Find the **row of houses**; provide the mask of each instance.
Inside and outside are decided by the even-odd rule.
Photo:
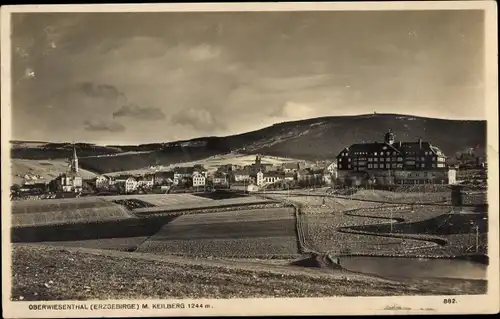
[[[154,187],[168,188],[174,185],[185,187],[204,187],[208,185],[217,185],[226,186],[229,182],[227,175],[219,172],[212,174],[208,174],[207,170],[201,167],[178,167],[171,171],[162,171],[151,174],[147,174],[142,176],[124,175],[115,176],[103,175],[98,176],[95,180],[95,185],[97,189],[107,189],[115,185],[123,184],[125,192],[133,192],[139,189],[150,189]]]
[[[336,178],[337,166],[336,162],[331,162],[323,161],[312,164],[304,162],[289,162],[279,165],[265,164],[261,162],[261,157],[257,155],[254,163],[245,167],[240,167],[232,165],[226,165],[219,167],[219,171],[226,172],[230,177],[233,182],[240,183],[255,183],[259,186],[266,184],[273,183],[281,180],[300,181],[308,180],[320,176],[324,178],[326,182]]]

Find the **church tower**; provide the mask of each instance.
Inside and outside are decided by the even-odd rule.
[[[71,172],[74,173],[78,173],[79,169],[78,163],[78,159],[76,151],[76,149],[74,146],[73,151],[73,156],[71,160]]]

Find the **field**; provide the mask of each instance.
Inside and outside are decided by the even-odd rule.
[[[373,296],[410,295],[454,295],[466,292],[470,294],[480,294],[486,291],[485,281],[476,280],[402,279],[396,281],[347,272],[320,272],[293,266],[271,266],[263,264],[201,260],[171,257],[167,259],[149,254],[132,254],[124,252],[21,245],[15,245],[13,249],[13,265],[12,300],[84,300],[91,299],[106,300],[111,296],[116,299],[236,298],[279,297]]]
[[[188,202],[152,207],[146,207],[142,208],[134,209],[134,213],[142,215],[154,214],[170,212],[175,212],[188,211],[202,209],[216,209],[226,207],[236,207],[238,206],[270,204],[272,203],[272,201],[251,196],[244,196],[246,197],[241,197],[217,200],[210,200],[195,202]]]
[[[166,254],[177,254],[194,256],[233,257],[279,256],[288,257],[299,254],[295,232],[295,221],[292,208],[270,208],[264,209],[188,215],[182,215],[164,227],[147,241],[139,247],[138,251],[142,252]]]
[[[58,174],[64,173],[68,171],[68,163],[63,160],[39,160],[17,159],[13,158],[11,163],[11,174],[12,180],[11,184],[22,184],[24,180],[25,175],[41,177],[37,180],[44,182],[48,182],[60,175]],[[89,179],[94,178],[96,174],[87,170],[79,169],[83,179]]]
[[[194,204],[210,203],[212,200],[208,198],[203,197],[190,194],[147,194],[145,195],[128,195],[108,196],[104,196],[98,197],[103,200],[108,201],[135,199],[140,200],[155,206],[187,205]]]
[[[225,155],[217,155],[194,161],[184,162],[161,166],[159,169],[162,171],[170,170],[176,167],[184,167],[198,165],[202,165],[209,171],[216,171],[219,166],[229,164],[245,166],[255,163],[255,155],[245,155],[232,153]],[[272,156],[262,156],[261,161],[264,164],[268,164],[279,165],[288,162],[294,162],[299,161],[289,158],[278,157]],[[114,172],[107,174],[111,176],[123,174],[142,174],[155,172],[147,168],[142,169],[139,169],[127,171]]]
[[[325,204],[336,211],[341,211],[347,209],[353,209],[371,207],[390,204],[436,204],[434,203],[443,204],[450,203],[451,196],[451,192],[434,192],[430,193],[410,192],[394,192],[382,190],[359,190],[351,195],[346,194],[342,195],[337,195],[333,194],[326,188],[310,189],[283,191],[273,191],[265,194],[268,197],[286,200],[309,206],[315,206],[322,205],[324,198]],[[476,197],[481,195],[473,195]]]
[[[120,205],[110,202],[108,202],[93,198],[84,198],[80,199],[60,199],[37,201],[12,201],[12,227],[31,227],[77,223],[84,223],[127,219],[131,217],[128,211]]]

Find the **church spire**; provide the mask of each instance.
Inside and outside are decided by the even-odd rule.
[[[73,156],[71,162],[71,171],[74,173],[78,173],[79,168],[78,165],[78,159],[76,151],[76,147],[74,143],[73,145]]]

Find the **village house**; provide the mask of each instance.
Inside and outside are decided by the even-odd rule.
[[[323,177],[324,174],[322,170],[317,170],[310,168],[305,168],[307,169],[302,169],[298,171],[297,171],[296,175],[297,181],[300,184],[305,184],[314,186],[314,185],[318,186],[321,184]]]
[[[281,167],[282,171],[286,173],[295,172],[299,170],[300,168],[299,163],[295,162],[291,162],[287,163],[283,163]]]
[[[455,182],[453,176],[455,172],[449,172],[450,168],[446,167],[446,157],[440,149],[428,142],[425,142],[420,139],[415,142],[395,142],[395,134],[390,130],[385,135],[383,143],[370,143],[354,144],[342,150],[337,157],[337,170],[340,178],[345,181],[351,182],[367,176],[369,180],[373,180],[376,184],[413,183],[432,183],[438,180],[446,184]],[[446,175],[446,179],[439,177]],[[357,172],[361,174],[353,174]]]
[[[206,185],[206,177],[203,173],[197,172],[195,172],[192,177],[193,187],[202,187]]]
[[[214,185],[227,186],[228,182],[228,179],[226,174],[219,172],[215,172],[212,177],[212,181]]]
[[[337,170],[337,164],[336,162],[333,162],[329,163],[326,167],[326,171],[331,174],[335,174]]]
[[[108,189],[112,182],[112,180],[109,176],[105,175],[98,175],[100,176],[96,177],[94,181],[96,188],[101,189]]]
[[[285,174],[276,172],[263,172],[261,171],[257,173],[256,178],[257,186],[261,187],[267,184],[272,184],[285,179]]]
[[[152,175],[148,174],[148,175],[137,177],[136,182],[137,180],[137,187],[148,188],[153,188],[154,184],[154,175]]]
[[[217,171],[223,173],[228,174],[240,169],[242,169],[242,167],[241,165],[229,164],[223,164],[225,165],[220,165],[217,169]]]
[[[185,180],[192,177],[194,171],[193,167],[176,167],[174,170],[174,184],[178,185],[181,181]]]
[[[138,184],[136,178],[135,178],[131,176],[125,180],[125,191],[126,193],[130,193],[136,191],[137,189]]]
[[[169,185],[174,183],[174,172],[172,171],[159,171],[161,172],[156,172],[154,175],[154,184],[157,185]]]
[[[251,179],[250,173],[248,169],[241,169],[233,172],[233,177],[235,182],[239,182],[250,181]]]

